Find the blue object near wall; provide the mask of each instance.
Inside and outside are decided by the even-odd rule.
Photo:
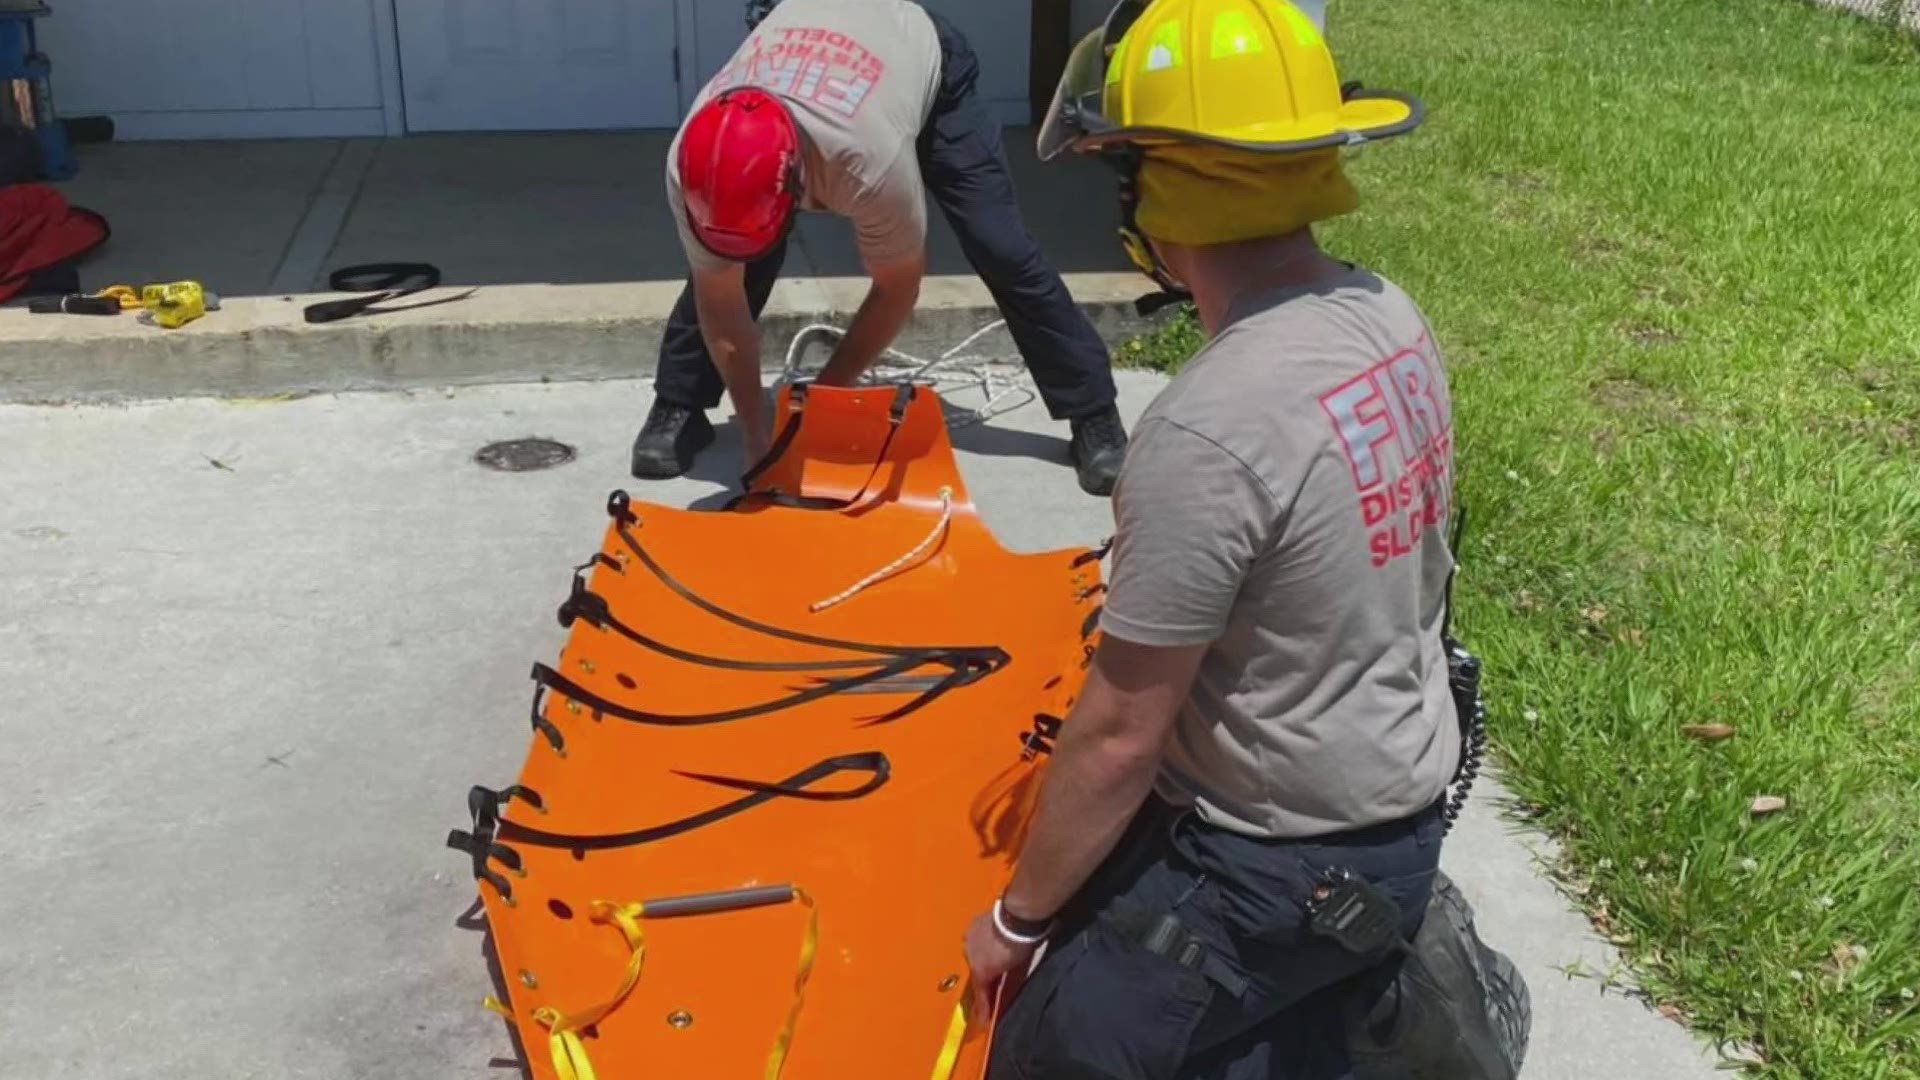
[[[15,11],[0,6],[0,126],[20,128],[31,132],[40,144],[43,165],[48,179],[60,180],[72,178],[78,172],[64,126],[55,115],[51,84],[51,62],[39,52],[34,21],[51,13],[44,4]]]

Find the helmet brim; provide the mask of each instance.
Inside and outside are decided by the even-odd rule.
[[[766,228],[743,231],[722,230],[700,224],[690,212],[687,219],[688,229],[702,248],[715,257],[731,262],[752,263],[765,259],[788,240],[797,220],[797,207],[789,207],[779,220]]]
[[[1275,122],[1210,132],[1140,126],[1122,127],[1104,114],[1110,55],[1146,6],[1134,0],[1123,0],[1110,14],[1104,25],[1083,37],[1071,52],[1036,140],[1036,153],[1043,163],[1068,152],[1091,152],[1134,143],[1144,148],[1182,143],[1208,144],[1257,153],[1288,154],[1350,146],[1406,134],[1423,123],[1426,108],[1418,98],[1397,91],[1357,89],[1347,95],[1334,116],[1311,123]]]
[[[1090,132],[1080,142],[1079,151],[1098,150],[1118,141],[1149,149],[1156,144],[1198,143],[1264,154],[1293,154],[1362,144],[1405,134],[1417,128],[1424,120],[1424,106],[1417,98],[1395,91],[1358,91],[1343,105],[1331,123],[1314,128],[1280,124],[1256,126],[1213,133],[1142,126]]]
[[[1293,154],[1365,144],[1415,131],[1425,119],[1425,105],[1415,96],[1396,91],[1361,89],[1350,95],[1330,121],[1313,127],[1282,123],[1258,125],[1210,133],[1151,126],[1123,127],[1112,123],[1100,112],[1104,90],[1098,83],[1091,89],[1068,86],[1064,79],[1041,131],[1037,151],[1043,162],[1067,152],[1096,152],[1130,144],[1146,151],[1157,145],[1204,144],[1261,154]]]

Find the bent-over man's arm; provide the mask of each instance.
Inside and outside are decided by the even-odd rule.
[[[894,342],[916,306],[925,269],[924,253],[916,253],[910,259],[870,268],[871,282],[868,293],[819,378],[822,384],[832,386],[850,385]]]
[[[711,358],[723,380],[745,433],[747,459],[751,464],[768,451],[771,433],[762,393],[759,331],[745,290],[745,264],[729,263],[713,267],[696,265],[692,276],[700,331]]]

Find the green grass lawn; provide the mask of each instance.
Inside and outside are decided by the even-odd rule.
[[[1368,205],[1324,232],[1330,248],[1399,280],[1427,309],[1451,362],[1457,407],[1460,499],[1470,513],[1460,627],[1489,663],[1496,738],[1524,809],[1566,842],[1568,888],[1633,960],[1649,994],[1711,1036],[1753,1042],[1772,1077],[1920,1077],[1920,690],[1920,54],[1912,37],[1786,0],[1340,0],[1329,18],[1344,77],[1423,94],[1431,120],[1416,136],[1365,150],[1351,167]],[[1130,350],[1137,363],[1176,365],[1198,341],[1189,323],[1169,327]],[[1762,818],[1749,812],[1756,796],[1783,796],[1786,809]],[[1688,725],[1730,725],[1731,738],[1690,738]]]

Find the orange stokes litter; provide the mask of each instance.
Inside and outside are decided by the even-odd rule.
[[[535,665],[532,748],[514,785],[470,793],[471,824],[448,839],[470,857],[499,963],[496,1008],[516,1030],[534,1077],[556,1080],[980,1077],[992,1021],[961,1014],[967,991],[961,936],[970,917],[990,905],[1010,875],[1053,736],[1083,681],[1101,597],[1099,552],[1085,548],[1022,556],[1004,550],[978,518],[955,465],[939,399],[928,387],[792,388],[782,391],[775,450],[748,478],[748,494],[722,512],[677,510],[612,496],[604,545],[580,571],[560,614],[571,635],[556,663]]]

